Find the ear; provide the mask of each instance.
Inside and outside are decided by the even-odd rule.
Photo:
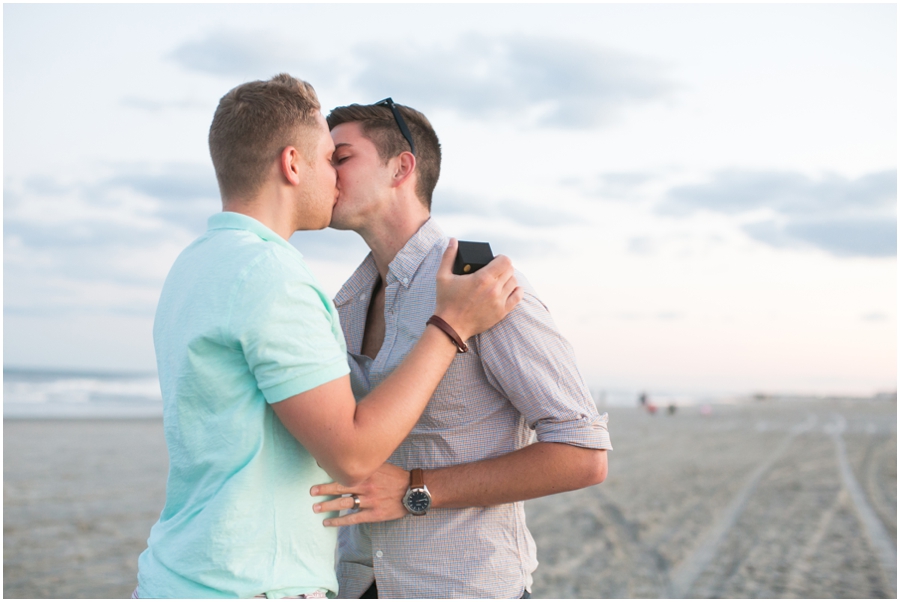
[[[396,168],[393,177],[392,183],[394,187],[400,186],[410,178],[415,171],[416,164],[416,158],[412,153],[407,151],[400,154],[395,160],[395,164]]]
[[[300,183],[300,163],[303,159],[298,149],[292,146],[288,146],[283,149],[280,158],[280,168],[283,175],[289,183],[296,186]]]

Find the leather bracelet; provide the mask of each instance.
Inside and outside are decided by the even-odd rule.
[[[448,323],[437,315],[433,315],[426,321],[426,325],[433,324],[447,334],[456,346],[459,353],[464,353],[468,351],[468,346]]]

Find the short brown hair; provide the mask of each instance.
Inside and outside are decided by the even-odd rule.
[[[304,136],[304,129],[316,125],[315,115],[320,106],[315,90],[309,83],[283,73],[265,81],[254,81],[237,86],[222,97],[216,110],[209,132],[209,145],[211,157],[223,199],[254,194],[262,186],[272,161],[276,160],[286,146],[296,146],[311,161],[315,146],[310,136]]]
[[[326,118],[330,131],[342,123],[359,122],[364,135],[373,142],[381,159],[385,162],[410,149],[408,142],[401,132],[390,108],[386,106],[352,104],[334,108]],[[416,169],[418,173],[416,191],[418,197],[430,212],[433,192],[440,175],[441,149],[439,140],[431,124],[422,113],[406,106],[395,104],[409,127],[416,149]]]

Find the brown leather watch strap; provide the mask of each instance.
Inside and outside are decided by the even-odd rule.
[[[424,479],[424,473],[423,469],[417,469],[419,468],[411,470],[410,475],[410,489],[420,489],[425,487]]]
[[[430,324],[434,325],[443,331],[449,336],[456,346],[459,353],[464,353],[468,351],[468,346],[453,328],[443,319],[436,315],[432,315],[426,322],[426,325]]]

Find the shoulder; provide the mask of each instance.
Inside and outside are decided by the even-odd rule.
[[[248,237],[242,244],[233,245],[229,254],[222,257],[222,261],[232,263],[229,276],[231,280],[230,305],[234,315],[246,314],[247,319],[254,320],[253,315],[260,319],[272,311],[280,311],[279,306],[295,307],[297,303],[315,306],[327,311],[331,301],[322,289],[300,254],[282,245]]]
[[[516,320],[527,314],[546,314],[549,318],[549,310],[539,296],[536,290],[524,274],[518,270],[515,270],[515,275],[518,285],[523,288],[524,294],[523,299],[513,310],[508,317]]]
[[[524,274],[520,271],[516,269],[514,272],[515,277],[519,286],[522,287],[527,296],[529,296],[533,298],[543,305],[539,298],[536,290]]]
[[[299,252],[276,243],[261,240],[253,235],[239,238],[231,247],[228,255],[223,255],[222,260],[233,262],[235,270],[239,272],[241,279],[254,282],[258,286],[277,285],[285,280],[314,282],[314,277]]]

